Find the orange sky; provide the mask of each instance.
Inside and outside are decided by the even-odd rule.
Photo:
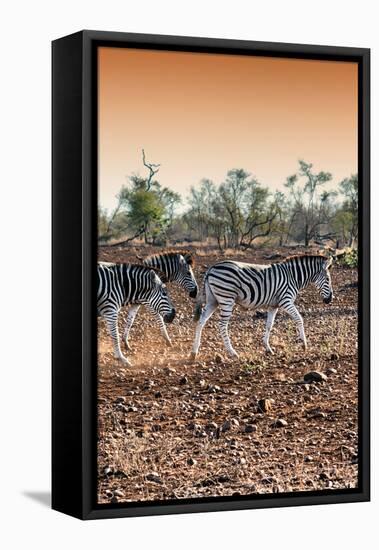
[[[99,51],[99,204],[110,209],[115,205],[115,195],[131,173],[145,174],[141,152],[144,147],[148,161],[162,164],[157,179],[164,185],[185,194],[204,177],[220,183],[230,168],[245,168],[273,190],[281,189],[286,176],[295,172],[300,158],[313,163],[315,168],[332,172],[334,187],[341,179],[357,171],[357,151],[358,69],[356,63],[286,59],[177,52],[169,52],[101,47]]]

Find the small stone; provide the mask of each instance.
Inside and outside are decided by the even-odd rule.
[[[187,463],[189,466],[193,466],[197,464],[197,462],[194,458],[190,457],[187,459]]]
[[[332,361],[336,361],[339,360],[339,355],[335,352],[333,352],[330,357],[331,362]]]
[[[124,403],[126,402],[126,398],[122,396],[120,396],[116,398],[115,403]]]
[[[108,466],[106,466],[103,471],[104,475],[110,475],[112,473],[112,469]]]
[[[221,364],[223,361],[223,357],[219,354],[217,353],[215,356],[215,361],[217,364]]]
[[[154,432],[158,432],[162,430],[162,428],[160,424],[154,424],[152,427],[152,431]]]
[[[334,368],[328,368],[326,371],[326,372],[328,375],[337,374],[337,370]]]
[[[285,427],[289,424],[288,423],[286,420],[279,418],[272,424],[272,427],[278,428],[281,427]]]
[[[312,371],[304,375],[304,381],[307,382],[320,382],[325,381],[327,380],[327,376],[323,373],[318,371]]]
[[[201,379],[199,382],[200,387],[203,387],[201,388],[205,387],[206,383],[204,379]]]
[[[258,411],[261,412],[266,413],[270,411],[272,409],[273,401],[272,399],[268,399],[264,398],[266,399],[260,399],[258,402]]]
[[[162,393],[159,391],[158,391],[154,393],[154,397],[156,398],[160,398],[162,397]]]
[[[180,380],[180,385],[184,385],[188,383],[188,379],[187,376],[183,376]]]
[[[229,431],[230,430],[232,425],[231,423],[232,422],[228,420],[224,422],[221,428],[223,432]]]
[[[244,429],[244,432],[247,433],[252,433],[257,431],[257,427],[255,425],[251,424],[247,424]]]
[[[238,428],[240,424],[238,420],[234,418],[232,418],[230,422],[231,422],[232,426],[233,426]]]
[[[312,416],[312,418],[326,418],[327,416],[327,414],[321,411],[319,411],[315,412]]]
[[[134,406],[129,406],[127,410],[129,412],[138,412],[138,408]]]
[[[146,480],[159,484],[163,484],[163,482],[161,478],[157,472],[153,472],[146,475]]]
[[[210,422],[207,426],[208,429],[213,430],[211,431],[217,430],[218,426],[215,422]]]
[[[118,489],[117,488],[114,492],[114,495],[118,497],[124,497],[124,492],[122,490]]]

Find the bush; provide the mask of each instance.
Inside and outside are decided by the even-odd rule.
[[[350,248],[345,250],[342,254],[338,256],[337,260],[337,264],[346,267],[353,268],[357,268],[358,266],[358,250],[356,249]]]

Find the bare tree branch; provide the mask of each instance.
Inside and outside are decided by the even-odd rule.
[[[147,190],[150,190],[152,183],[152,179],[154,175],[158,172],[161,165],[159,164],[148,163],[146,160],[145,153],[144,149],[142,149],[142,153],[143,163],[145,167],[149,170],[149,176],[147,180]]]

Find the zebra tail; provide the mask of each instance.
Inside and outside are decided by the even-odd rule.
[[[199,321],[201,315],[203,310],[203,305],[204,305],[206,301],[205,288],[206,280],[206,276],[205,278],[201,290],[198,295],[195,306],[194,311],[194,320],[195,322]]]

